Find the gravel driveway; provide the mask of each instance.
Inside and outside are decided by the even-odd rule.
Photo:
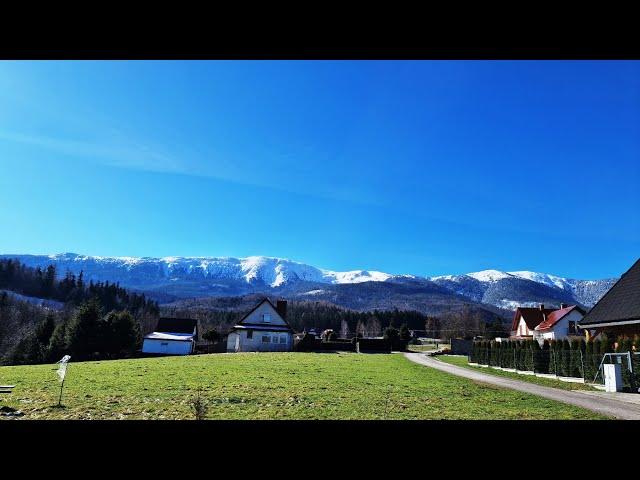
[[[640,394],[610,393],[600,392],[570,391],[547,387],[527,382],[492,375],[442,362],[421,353],[403,353],[406,358],[416,363],[448,373],[477,381],[532,394],[588,409],[598,413],[618,419],[629,419],[636,420],[640,419]]]

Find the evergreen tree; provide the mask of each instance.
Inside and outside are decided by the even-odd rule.
[[[399,347],[400,333],[398,329],[392,326],[389,326],[384,330],[383,337],[388,340],[391,344],[393,349],[398,349]]]
[[[130,313],[126,311],[117,312],[112,310],[102,321],[99,329],[103,330],[102,339],[102,344],[98,351],[111,357],[119,357],[133,353],[136,349],[140,340],[140,331],[138,323],[134,320]]]
[[[66,331],[66,343],[71,355],[80,360],[90,359],[101,350],[102,339],[101,336],[103,332],[101,326],[102,309],[99,302],[94,299],[80,305],[71,319]]]
[[[569,343],[570,347],[569,376],[574,377],[583,377],[582,354],[582,345],[583,341],[578,339],[572,339]]]
[[[55,322],[54,315],[49,312],[43,321],[37,325],[34,332],[37,342],[43,346],[43,349],[48,350],[49,345],[51,337],[55,328]]]
[[[411,334],[407,324],[405,322],[401,327],[399,331],[399,337],[401,341],[408,342],[411,338]]]
[[[20,365],[41,363],[43,361],[45,353],[38,342],[33,332],[20,340],[7,357],[8,363],[12,365]]]
[[[214,343],[220,340],[221,336],[219,332],[214,328],[210,329],[202,335],[203,339],[208,341]]]
[[[593,345],[594,343],[592,339],[587,340],[585,343],[584,357],[585,371],[585,380],[590,381],[592,380],[595,374],[595,369],[593,363]]]
[[[55,362],[61,359],[67,352],[66,329],[66,322],[59,322],[56,326],[51,336],[48,348],[48,356],[47,360],[50,362]]]
[[[548,340],[544,340],[543,344],[539,352],[538,351],[539,360],[536,371],[542,373],[547,374],[549,373],[550,355],[550,345]]]

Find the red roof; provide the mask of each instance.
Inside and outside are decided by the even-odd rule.
[[[529,330],[532,330],[545,320],[545,317],[555,310],[551,309],[541,309],[538,307],[518,307],[515,312],[511,330],[516,331],[522,315]]]
[[[542,330],[546,330],[551,328],[560,320],[574,310],[576,310],[584,314],[584,311],[578,306],[574,305],[562,309],[556,310],[547,316],[546,320],[539,324],[535,329],[539,331]]]

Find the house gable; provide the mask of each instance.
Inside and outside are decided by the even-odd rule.
[[[267,299],[264,299],[238,322],[238,325],[246,326],[275,327],[280,327],[291,328],[287,321],[283,319],[271,302]]]
[[[530,331],[534,330],[537,326],[545,320],[547,315],[551,314],[555,310],[551,309],[547,309],[536,307],[518,307],[515,312],[512,324],[512,331],[516,331],[519,327],[521,321],[524,321],[528,330]]]
[[[524,318],[525,317],[520,316],[520,319],[517,325],[517,327],[515,335],[518,336],[530,336],[533,334],[532,333],[527,324]]]

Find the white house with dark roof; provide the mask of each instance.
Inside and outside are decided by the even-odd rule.
[[[293,347],[293,330],[286,320],[286,308],[287,302],[279,299],[275,307],[266,297],[242,318],[233,328],[227,339],[227,352],[291,351]]]

